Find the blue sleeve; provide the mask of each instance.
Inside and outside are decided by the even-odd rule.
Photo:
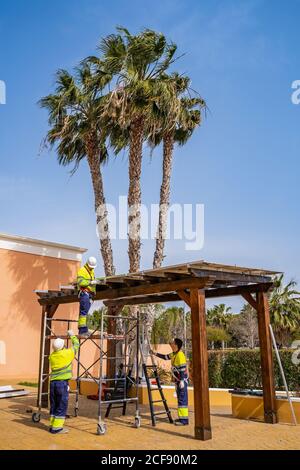
[[[158,353],[155,353],[156,356],[161,359],[166,360],[170,360],[171,358],[169,354],[166,355]]]

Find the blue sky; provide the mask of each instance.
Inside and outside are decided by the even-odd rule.
[[[87,165],[83,164],[74,176],[70,177],[67,169],[58,166],[54,152],[40,152],[40,144],[47,130],[47,115],[36,105],[39,98],[52,91],[55,71],[59,68],[72,68],[84,57],[95,52],[100,37],[113,32],[116,25],[124,25],[134,33],[145,27],[161,31],[179,45],[179,53],[186,53],[176,64],[180,72],[190,74],[193,86],[207,101],[210,111],[201,128],[184,148],[176,149],[172,185],[172,202],[187,203],[203,203],[205,207],[205,242],[203,250],[197,252],[185,251],[183,242],[167,242],[165,264],[171,264],[196,259],[277,269],[285,272],[287,277],[300,280],[299,231],[299,190],[300,107],[291,103],[292,82],[300,78],[299,29],[300,1],[294,0],[285,3],[279,0],[243,0],[161,1],[143,2],[138,1],[54,0],[49,2],[19,1],[1,3],[0,28],[0,79],[5,81],[7,89],[7,105],[0,105],[0,190],[1,218],[0,231],[87,247],[90,255],[98,252],[93,209],[93,197]],[[116,203],[119,194],[127,195],[127,156],[121,156],[104,168],[105,186],[108,202]],[[161,153],[157,150],[151,159],[146,149],[144,156],[142,183],[144,204],[156,203],[159,196]],[[114,254],[118,272],[125,272],[128,266],[126,241],[114,242]],[[151,268],[154,242],[144,241],[143,245],[142,268]]]

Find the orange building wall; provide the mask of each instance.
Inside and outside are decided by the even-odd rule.
[[[34,290],[58,289],[60,285],[66,285],[76,278],[76,273],[80,265],[79,261],[71,261],[52,257],[35,255],[1,248],[0,253],[1,278],[0,291],[0,375],[1,379],[8,377],[27,378],[38,378],[38,372],[41,320],[41,307],[38,303]],[[78,319],[78,303],[60,306],[55,313],[55,318],[69,318]],[[2,360],[6,355],[6,363]]]

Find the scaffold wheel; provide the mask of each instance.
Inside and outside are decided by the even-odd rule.
[[[106,432],[106,426],[103,422],[102,424],[98,424],[97,427],[97,435],[104,435]]]
[[[141,424],[141,419],[138,415],[137,417],[135,417],[134,427],[136,428],[140,428]]]
[[[34,412],[32,415],[32,421],[35,423],[41,422],[40,421],[41,416],[39,412]]]

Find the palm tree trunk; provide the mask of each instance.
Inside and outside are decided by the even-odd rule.
[[[103,261],[105,276],[111,276],[115,274],[115,269],[113,261],[113,253],[111,243],[109,230],[108,215],[104,193],[104,188],[101,167],[100,156],[94,146],[94,141],[91,137],[88,147],[88,160],[94,193],[96,220],[100,245],[100,249]],[[115,371],[116,365],[114,360],[107,360],[107,375],[110,379],[115,376]],[[116,353],[115,342],[109,340],[108,344],[107,357],[115,357]],[[114,334],[116,327],[116,323],[113,319],[109,317],[108,332]],[[108,315],[116,315],[116,308],[112,306],[108,306]]]
[[[113,262],[113,255],[109,231],[108,215],[104,193],[103,181],[100,163],[100,155],[93,151],[91,145],[89,145],[88,160],[94,193],[95,204],[96,220],[100,242],[100,249],[103,261],[105,276],[111,276],[115,274],[115,268]]]
[[[138,272],[140,268],[140,251],[141,247],[140,234],[141,222],[140,218],[141,194],[141,181],[142,153],[144,126],[144,122],[143,118],[138,118],[133,120],[130,129],[129,169],[128,207],[128,242],[129,272],[131,273]],[[135,341],[136,337],[135,330],[132,330],[129,340],[131,345],[129,362],[133,365],[132,373],[135,374],[135,364],[136,346]],[[131,306],[129,309],[129,315],[136,317],[139,315],[138,306]]]
[[[173,133],[169,133],[164,137],[163,144],[163,150],[162,181],[160,191],[160,198],[159,215],[158,228],[156,242],[156,248],[153,260],[153,268],[159,268],[162,264],[164,256],[165,238],[167,226],[167,218],[170,201],[170,185],[172,166],[174,143],[174,138]],[[144,319],[148,337],[151,337],[151,334],[155,318],[155,307],[153,304],[149,304],[145,309],[145,317]]]
[[[170,185],[172,166],[174,143],[174,138],[172,133],[168,133],[164,138],[163,145],[163,173],[162,182],[160,190],[160,204],[159,213],[158,232],[156,242],[156,249],[154,254],[153,265],[154,268],[158,268],[161,267],[163,261],[164,255],[165,238],[167,226],[167,218],[170,201]]]
[[[128,208],[129,212],[128,216],[129,234],[128,232],[129,241],[128,253],[129,257],[129,272],[133,273],[139,271],[140,267],[140,247],[141,249],[140,232],[141,223],[140,216],[141,194],[141,186],[140,181],[141,177],[142,151],[144,126],[144,122],[142,118],[137,118],[132,124],[130,130],[129,170]]]

